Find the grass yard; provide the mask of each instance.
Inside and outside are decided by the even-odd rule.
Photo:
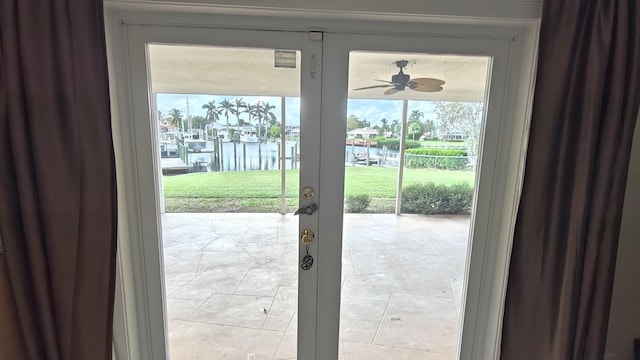
[[[281,176],[279,170],[264,170],[262,171],[251,171],[200,173],[163,177],[166,212],[278,212],[280,208],[280,182]],[[395,200],[397,177],[397,169],[377,167],[347,167],[345,179],[345,196],[367,194],[372,198],[373,211],[388,212]],[[475,173],[471,171],[453,171],[422,169],[404,169],[404,185],[431,181],[431,182],[449,185],[462,182],[473,184]],[[296,208],[298,193],[298,170],[286,170],[286,199],[288,211]]]

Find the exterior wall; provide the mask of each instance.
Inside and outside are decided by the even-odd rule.
[[[640,214],[640,118],[635,131],[629,170],[622,222],[617,259],[608,333],[606,351],[608,359],[625,360],[634,359],[633,352],[633,340],[640,337],[640,282],[638,278],[640,271],[640,224],[639,220]]]

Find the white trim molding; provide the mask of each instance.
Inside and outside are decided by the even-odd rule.
[[[463,1],[471,7],[467,9],[458,2],[440,0],[431,2],[412,0],[395,9],[397,2],[359,0],[346,2],[337,0],[321,2],[286,0],[270,1],[268,8],[260,0],[243,0],[241,4],[231,0],[220,0],[216,3],[201,1],[141,1],[107,0],[105,17],[119,198],[119,243],[117,288],[114,325],[114,341],[118,360],[139,359],[166,359],[168,355],[165,345],[153,340],[164,330],[163,319],[154,319],[151,315],[164,311],[154,302],[151,310],[148,294],[158,292],[156,285],[147,283],[146,279],[157,275],[148,273],[150,268],[162,266],[162,260],[145,247],[143,239],[151,237],[157,232],[156,205],[150,206],[142,200],[157,189],[141,188],[141,183],[150,181],[146,165],[138,157],[136,137],[150,137],[142,128],[133,123],[135,98],[133,91],[145,77],[145,73],[132,73],[132,58],[139,59],[140,53],[132,54],[129,45],[132,41],[141,42],[131,29],[156,27],[174,28],[305,31],[320,30],[332,36],[343,34],[361,34],[386,36],[403,35],[493,41],[500,44],[502,75],[501,107],[491,112],[502,119],[493,129],[491,152],[496,155],[491,177],[498,180],[487,184],[487,192],[477,196],[479,201],[491,201],[491,211],[476,215],[483,218],[484,224],[473,231],[492,241],[485,242],[479,263],[472,262],[468,269],[477,282],[472,290],[477,296],[477,303],[467,307],[464,321],[475,328],[470,331],[470,340],[463,340],[459,353],[459,359],[498,359],[499,355],[503,308],[513,229],[522,181],[533,89],[540,6],[538,0],[507,1],[503,0]],[[430,6],[443,6],[442,10],[429,13]],[[499,9],[499,4],[511,4],[507,9]]]

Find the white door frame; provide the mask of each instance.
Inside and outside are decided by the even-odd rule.
[[[465,321],[476,325],[468,337],[466,332],[459,355],[461,359],[494,358],[498,357],[504,295],[513,226],[521,183],[533,81],[537,28],[537,22],[506,26],[445,24],[366,21],[346,21],[342,22],[288,18],[281,22],[271,17],[238,17],[190,14],[171,14],[112,9],[106,12],[107,33],[115,148],[118,168],[119,202],[119,246],[117,295],[114,333],[118,359],[164,359],[167,353],[165,345],[152,340],[163,338],[165,326],[163,316],[159,319],[151,314],[165,313],[162,303],[148,298],[147,293],[162,293],[162,284],[147,280],[150,275],[162,278],[162,274],[151,274],[141,269],[162,269],[161,259],[146,248],[144,239],[158,238],[158,205],[154,200],[152,209],[143,208],[150,196],[156,197],[157,185],[152,177],[154,165],[136,156],[138,146],[151,147],[151,134],[127,119],[150,116],[135,112],[136,86],[146,86],[147,74],[132,72],[132,59],[141,56],[128,46],[130,41],[144,41],[132,30],[142,24],[212,27],[211,23],[226,28],[252,28],[278,30],[286,26],[292,30],[327,29],[325,46],[333,49],[330,53],[341,54],[336,49],[349,50],[349,44],[339,39],[339,34],[331,34],[331,29],[360,33],[391,33],[407,35],[437,35],[448,40],[463,37],[504,43],[504,68],[502,107],[494,112],[501,119],[495,129],[500,136],[491,149],[496,158],[492,184],[484,185],[483,179],[477,179],[491,192],[477,195],[490,197],[491,211],[477,215],[487,219],[484,227],[475,227],[474,234],[484,234],[486,238],[496,240],[484,244],[482,249],[474,250],[483,253],[480,263],[468,265],[480,277],[477,288],[467,290],[478,295],[477,304],[467,305]],[[320,348],[313,351],[317,359],[332,358],[337,351],[337,335],[334,340],[323,338],[331,335],[326,329],[335,329],[339,320],[339,260],[324,255],[340,253],[340,241],[325,241],[318,249],[318,267],[337,269],[319,278],[315,287],[322,298],[317,298],[319,311],[324,314],[335,313],[333,317],[318,317],[316,340],[330,345],[325,355]],[[320,212],[317,224],[323,231],[322,239],[341,238],[342,214]],[[343,55],[324,57],[324,66],[332,68],[332,76],[347,75]],[[318,199],[323,205],[332,207],[342,203],[342,191],[339,200],[336,196]],[[339,142],[331,136],[331,129],[324,126],[319,131],[322,140]],[[340,92],[323,92],[323,103],[339,100]],[[334,184],[326,172],[321,171],[314,179],[320,178],[320,184]],[[330,156],[319,159],[320,171],[330,165]],[[327,123],[331,112],[323,106],[322,122]],[[346,114],[346,87],[343,108],[333,109],[334,115],[342,111]],[[339,146],[328,146],[333,150],[344,152]],[[383,24],[394,30],[382,32]],[[301,176],[301,184],[312,184]],[[140,184],[155,184],[148,189]],[[203,45],[211,43],[201,39]],[[319,194],[326,192],[319,188]]]
[[[432,37],[406,35],[402,36],[327,34],[327,46],[342,51],[343,62],[348,62],[349,51],[375,51],[407,53],[452,54],[463,56],[486,56],[491,58],[487,76],[487,92],[478,160],[478,169],[474,189],[474,207],[470,221],[470,238],[465,276],[462,306],[463,320],[459,327],[463,330],[459,345],[462,354],[478,354],[481,349],[474,342],[480,337],[484,337],[491,319],[486,317],[485,310],[494,301],[493,294],[482,290],[492,287],[497,279],[482,275],[487,271],[495,271],[487,260],[487,252],[498,248],[500,239],[490,235],[490,224],[502,215],[502,189],[496,186],[503,182],[505,174],[499,170],[500,163],[499,146],[504,134],[503,129],[508,119],[504,113],[506,97],[506,84],[510,42],[505,40]],[[347,94],[344,66],[338,63],[325,72],[325,82],[334,98],[326,101],[339,101],[346,104]],[[344,174],[343,164],[334,163],[323,163],[327,168],[322,173],[336,173],[340,166]],[[336,130],[327,135],[331,138],[337,138],[344,143],[344,124],[340,125],[341,136]],[[339,119],[346,118],[348,114],[335,112],[323,121],[331,121],[331,117]],[[344,149],[341,149],[341,158],[344,158]],[[334,51],[326,51],[325,56],[329,55]],[[334,74],[334,67],[338,67],[339,71]],[[322,303],[331,300],[325,298]],[[333,256],[327,253],[324,257]],[[331,290],[339,291],[339,287]],[[333,146],[338,147],[337,141]],[[344,196],[342,192],[337,196]]]

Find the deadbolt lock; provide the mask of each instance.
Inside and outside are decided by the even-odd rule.
[[[315,236],[313,231],[309,229],[304,229],[301,236],[301,242],[305,245],[310,245],[313,241]]]
[[[305,200],[310,200],[314,198],[315,194],[315,192],[313,188],[309,187],[305,187],[302,191],[302,195]]]

